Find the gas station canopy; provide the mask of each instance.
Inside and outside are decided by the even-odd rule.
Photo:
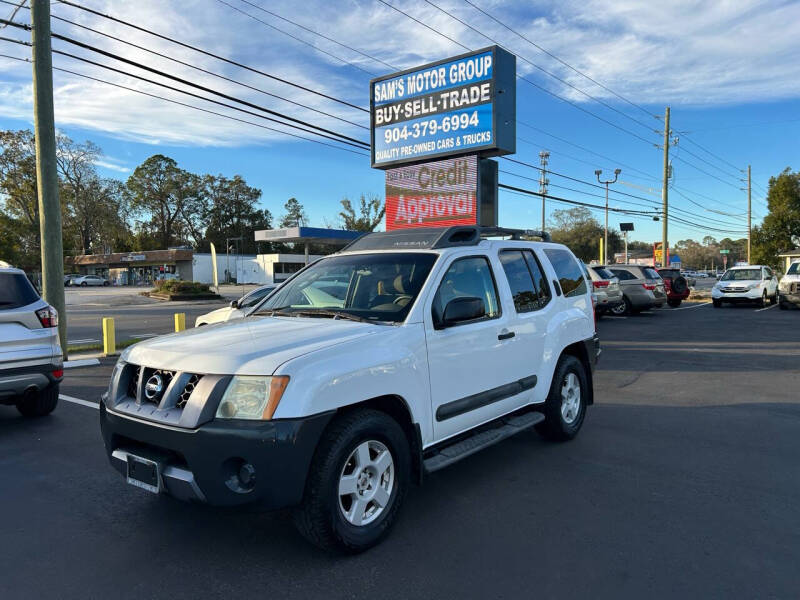
[[[312,243],[338,245],[345,245],[363,235],[363,232],[346,230],[307,227],[293,227],[289,228],[260,230],[255,231],[255,241],[295,243],[302,243],[307,244]]]

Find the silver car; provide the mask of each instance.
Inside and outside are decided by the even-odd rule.
[[[619,284],[619,279],[607,269],[603,267],[592,265],[586,265],[586,271],[592,283],[593,289],[596,299],[595,311],[597,315],[602,315],[615,309],[619,310],[620,305],[624,307],[624,299],[622,290]]]
[[[661,308],[666,302],[667,298],[663,279],[653,267],[637,265],[614,264],[605,267],[618,278],[624,297],[624,305],[613,310],[612,313],[618,315],[636,313],[653,308]]]
[[[96,275],[86,275],[77,277],[72,280],[72,285],[75,286],[87,287],[88,286],[109,286],[110,282],[106,279],[100,276]]]
[[[0,266],[0,404],[13,405],[26,417],[43,416],[53,411],[57,404],[59,395],[59,385],[63,377],[63,356],[58,335],[58,312],[41,298],[21,269]]]

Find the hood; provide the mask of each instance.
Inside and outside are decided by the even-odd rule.
[[[388,326],[333,319],[296,317],[253,317],[196,328],[140,342],[128,349],[121,357],[127,362],[155,368],[209,374],[271,375],[284,362],[308,353],[379,332]]]

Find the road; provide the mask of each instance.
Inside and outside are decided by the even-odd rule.
[[[595,378],[596,401],[577,440],[562,444],[546,443],[532,433],[521,434],[438,473],[410,493],[397,527],[384,543],[363,555],[345,558],[320,553],[294,532],[286,511],[265,514],[188,505],[129,488],[105,461],[94,408],[63,401],[50,418],[26,422],[11,408],[0,407],[0,474],[5,483],[0,505],[5,518],[0,521],[0,598],[178,598],[267,596],[277,598],[656,598],[797,598],[800,557],[800,478],[796,461],[800,453],[800,359],[800,312],[742,307],[715,309],[707,304],[601,321],[598,326],[604,349]],[[107,382],[110,364],[68,371],[62,393],[94,402]]]

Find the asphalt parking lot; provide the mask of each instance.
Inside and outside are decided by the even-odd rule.
[[[800,587],[797,566],[800,562],[800,470],[796,464],[800,451],[800,312],[748,307],[713,308],[708,304],[688,304],[681,308],[599,321],[598,328],[604,349],[595,379],[596,401],[578,438],[569,444],[548,444],[532,433],[521,434],[431,476],[423,487],[412,489],[394,533],[381,545],[355,558],[324,555],[295,533],[287,514],[217,509],[180,503],[128,487],[105,460],[94,407],[63,400],[51,417],[34,421],[21,419],[14,409],[0,406],[0,511],[0,598],[186,598],[252,596],[304,598],[660,598],[797,598]],[[68,371],[61,394],[94,404],[106,384],[111,364]]]

